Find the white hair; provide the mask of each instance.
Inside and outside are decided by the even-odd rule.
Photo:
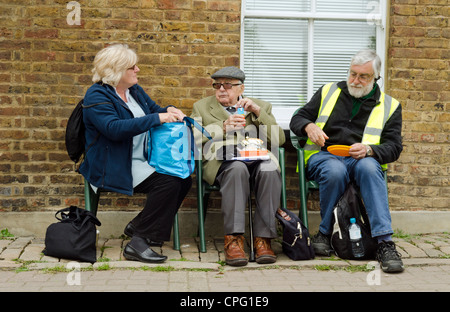
[[[375,78],[377,79],[380,77],[381,65],[381,60],[374,50],[370,49],[363,49],[358,52],[352,57],[351,61],[350,66],[355,65],[362,65],[367,63],[368,62],[372,62],[372,66],[374,73]]]
[[[138,59],[136,52],[128,47],[126,44],[113,44],[99,51],[95,57],[93,64],[94,68],[92,69],[93,75],[92,81],[95,83],[102,82],[116,87],[126,70],[136,64]]]

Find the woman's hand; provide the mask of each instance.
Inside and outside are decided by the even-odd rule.
[[[183,121],[183,119],[186,115],[180,110],[174,107],[170,107],[168,108],[167,109],[167,113],[159,113],[159,116],[161,124],[164,123],[170,122]]]
[[[171,113],[177,116],[178,120],[180,121],[184,120],[183,119],[186,115],[180,110],[172,106],[167,108],[167,112]]]

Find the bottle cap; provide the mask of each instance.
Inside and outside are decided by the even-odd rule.
[[[350,218],[350,222],[353,224],[356,223],[356,219],[354,218]]]

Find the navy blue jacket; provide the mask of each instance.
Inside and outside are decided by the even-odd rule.
[[[86,129],[86,146],[87,152],[84,160],[80,167],[80,172],[88,182],[97,187],[107,191],[117,192],[129,195],[133,194],[133,180],[131,170],[133,137],[161,124],[158,113],[167,112],[167,108],[160,107],[148,96],[140,86],[136,84],[130,88],[130,94],[140,105],[146,115],[135,119],[125,102],[116,94],[114,87],[106,84],[96,83],[87,90],[84,100],[83,109],[83,118]]]

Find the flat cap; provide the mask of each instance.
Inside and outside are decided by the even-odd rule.
[[[210,76],[214,79],[221,78],[225,78],[238,79],[242,81],[240,82],[244,82],[245,78],[245,73],[241,70],[239,68],[232,66],[228,66],[230,67],[225,67],[219,70]]]

